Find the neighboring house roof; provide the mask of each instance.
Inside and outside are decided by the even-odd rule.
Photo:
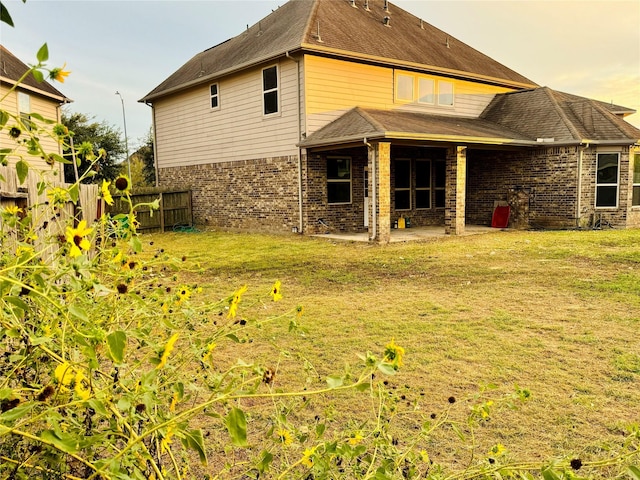
[[[640,142],[640,131],[609,110],[600,102],[585,98],[554,91],[545,86],[536,89],[498,94],[479,118],[458,117],[403,111],[395,111],[354,108],[332,122],[315,132],[298,145],[303,148],[316,148],[374,140],[411,140],[441,142],[459,142],[467,144],[487,144],[525,146],[592,143],[631,144]]]
[[[141,101],[149,101],[273,59],[297,51],[310,52],[358,61],[395,66],[520,88],[536,86],[532,81],[391,3],[384,10],[385,0],[368,0],[369,11],[364,8],[364,0],[358,0],[354,8],[349,0],[291,0],[241,34],[196,55],[148,94]],[[389,18],[389,26],[385,25],[385,17]]]
[[[15,56],[7,49],[2,45],[0,45],[0,81],[14,86],[30,68]],[[21,81],[20,87],[45,96],[63,103],[72,101],[47,82],[38,82],[31,74]]]

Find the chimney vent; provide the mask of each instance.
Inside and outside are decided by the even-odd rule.
[[[384,26],[391,27],[390,23],[390,19],[391,20],[389,16],[385,16],[383,20],[383,22]]]
[[[369,0],[365,0],[364,3],[364,8],[366,11],[370,11],[369,4]]]
[[[384,0],[384,11],[387,13],[389,13],[389,7],[388,0]]]

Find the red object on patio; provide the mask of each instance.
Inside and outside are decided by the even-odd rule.
[[[510,206],[497,206],[494,210],[492,218],[491,226],[494,228],[507,228],[509,222],[510,212]]]

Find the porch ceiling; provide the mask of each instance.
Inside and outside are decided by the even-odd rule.
[[[485,119],[426,114],[406,111],[366,109],[355,107],[308,137],[298,145],[303,148],[314,148],[345,144],[367,140],[408,140],[450,143],[526,146],[539,145],[536,139],[528,138],[517,132]]]

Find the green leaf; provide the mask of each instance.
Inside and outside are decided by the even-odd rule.
[[[37,53],[37,57],[36,55],[37,60],[41,63],[46,62],[49,58],[49,56],[48,47],[46,43],[42,45]]]
[[[343,385],[344,381],[342,376],[331,376],[327,377],[327,384],[328,384],[330,388],[337,388]]]
[[[205,447],[203,438],[201,430],[193,430],[184,432],[183,445],[186,447],[196,451],[198,454],[201,462],[203,466],[207,466],[207,459]]]
[[[629,466],[628,468],[628,472],[632,479],[635,480],[640,480],[640,468],[639,468],[635,466]]]
[[[381,363],[378,365],[378,369],[385,374],[390,375],[395,375],[397,372],[393,365],[386,363]]]
[[[117,363],[122,363],[124,359],[124,352],[126,344],[126,333],[122,331],[116,331],[107,335],[107,342],[109,350],[110,355],[113,361]]]
[[[21,160],[16,163],[16,170],[20,184],[23,184],[28,174],[29,166],[27,162],[23,160]]]
[[[266,450],[262,452],[262,458],[260,462],[258,463],[257,467],[259,471],[260,475],[266,473],[269,469],[269,467],[274,458],[272,454]]]
[[[32,72],[33,76],[37,82],[41,83],[45,81],[44,75],[41,71],[37,70],[33,70]]]
[[[235,407],[233,407],[225,419],[225,423],[228,431],[232,439],[232,443],[236,446],[243,447],[249,446],[246,439],[246,418],[243,411]]]
[[[31,402],[14,408],[6,411],[0,415],[0,423],[8,422],[16,420],[21,418],[26,415],[34,408],[35,404]]]
[[[82,308],[72,304],[68,308],[70,314],[75,317],[85,322],[89,321],[88,317],[84,309],[82,309]]]
[[[8,25],[14,28],[14,24],[12,19],[10,15],[4,5],[0,1],[0,22],[6,23]]]
[[[0,127],[4,127],[8,121],[10,117],[8,113],[9,112],[3,111],[5,110],[0,110]]]
[[[4,298],[5,301],[12,304],[13,305],[24,312],[28,311],[29,309],[28,305],[21,299],[18,297],[13,296],[9,296]]]
[[[140,240],[137,236],[131,237],[130,244],[134,252],[138,253],[142,252],[142,244]]]
[[[451,427],[456,434],[457,434],[461,441],[466,441],[466,437],[464,433],[459,427],[457,424],[453,423],[452,425],[451,423]]]
[[[236,343],[240,343],[240,341],[238,337],[236,335],[232,334],[228,334],[225,336],[231,340]]]
[[[68,190],[69,195],[71,199],[74,203],[77,203],[79,199],[79,185],[76,183],[71,186]]]
[[[544,469],[541,472],[544,479],[545,480],[561,480],[561,478],[554,470],[549,467]]]
[[[61,432],[57,433],[52,430],[45,430],[41,432],[40,437],[43,441],[48,442],[52,444],[57,448],[67,453],[75,453],[78,448],[78,441],[74,436],[65,434]]]

